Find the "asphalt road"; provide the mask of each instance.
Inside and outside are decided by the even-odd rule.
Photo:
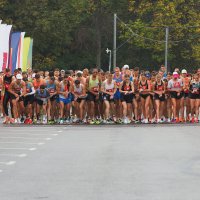
[[[22,126],[6,126],[0,125],[0,200],[35,200],[39,199],[58,200],[200,200],[200,125],[163,125],[151,126],[139,125],[135,127],[131,126],[34,126],[30,127]]]

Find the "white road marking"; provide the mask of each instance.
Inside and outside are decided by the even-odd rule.
[[[0,150],[28,150],[33,151],[37,149],[35,148],[0,148]]]
[[[62,132],[64,132],[60,130],[56,132],[60,133]]]
[[[31,148],[28,150],[33,151],[34,151],[38,148]]]
[[[0,165],[13,165],[17,162],[15,161],[11,161],[7,162],[0,162]]]
[[[33,143],[19,142],[0,142],[0,144],[21,144],[34,145],[43,145],[46,143]]]
[[[46,139],[48,138],[37,138],[23,137],[0,137],[0,139],[32,139],[30,140],[34,139],[32,140],[36,139],[41,140]]]
[[[0,173],[4,171],[2,170],[0,170]]]
[[[46,138],[46,140],[52,140],[52,138]]]
[[[1,156],[12,157],[26,157],[28,155],[26,154],[0,154],[0,158]]]
[[[17,162],[15,161],[11,161],[6,163],[8,164],[6,165],[13,165]]]
[[[35,134],[27,133],[1,133],[2,136],[3,134],[6,135],[11,135],[11,134],[15,136],[16,135],[22,135],[31,136],[29,135],[33,136],[37,135],[35,136],[39,136],[42,135],[40,136],[46,135],[44,136],[51,135],[56,136],[59,134],[52,134],[46,133],[48,134],[43,134],[33,133]]]
[[[19,154],[18,157],[23,158],[21,157],[26,157],[28,155],[26,154]]]

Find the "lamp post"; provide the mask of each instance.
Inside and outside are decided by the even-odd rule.
[[[106,51],[107,55],[109,52],[109,72],[111,72],[111,63],[112,55],[112,51],[111,50],[107,48]]]

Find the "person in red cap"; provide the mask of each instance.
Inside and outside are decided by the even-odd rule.
[[[171,99],[172,105],[172,109],[173,117],[172,122],[182,122],[183,116],[183,101],[183,83],[181,79],[179,78],[179,74],[177,72],[173,72],[173,77],[168,83],[168,89],[170,92]],[[179,115],[180,113],[180,117],[179,119]]]

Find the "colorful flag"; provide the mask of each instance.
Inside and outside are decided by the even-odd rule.
[[[31,37],[30,43],[28,56],[27,65],[27,69],[31,68],[32,70],[32,52],[33,44],[33,40]]]
[[[17,64],[16,68],[22,68],[22,64],[23,50],[23,46],[24,40],[25,32],[21,32],[21,35],[18,48]]]
[[[23,58],[22,71],[27,71],[28,57],[30,45],[31,38],[30,37],[26,37],[24,38],[23,49]]]
[[[10,36],[12,25],[8,25],[0,24],[0,71],[1,71],[6,68],[8,67],[9,52]]]
[[[17,63],[18,49],[21,36],[21,32],[14,32],[16,33],[12,33],[11,36],[10,52],[9,58],[10,56],[9,63],[9,68],[10,68],[12,73],[14,73],[14,69],[15,70],[17,66]]]

